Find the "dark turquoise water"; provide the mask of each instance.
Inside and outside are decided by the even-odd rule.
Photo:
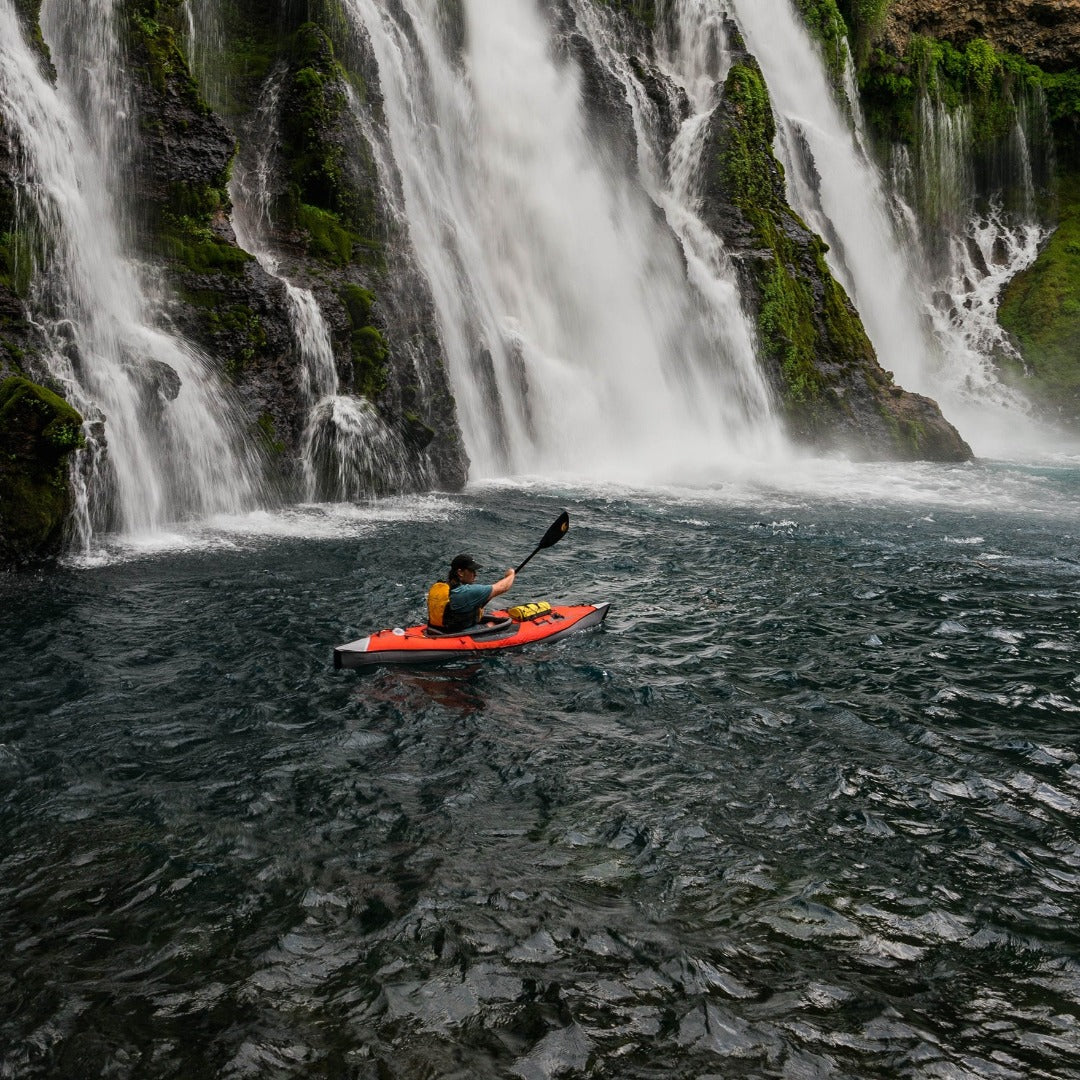
[[[0,1077],[180,1077],[1080,1077],[1080,636],[1078,472],[983,468],[887,477],[838,496],[716,492],[642,493],[501,487],[329,516],[297,515],[47,574],[0,580]],[[510,598],[612,601],[604,630],[457,667],[334,672],[330,649],[370,629],[417,621],[428,580],[463,546],[496,572],[521,561],[564,505],[573,522],[567,540],[532,560]]]

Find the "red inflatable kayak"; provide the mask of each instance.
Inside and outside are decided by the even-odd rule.
[[[477,656],[494,651],[519,647],[539,641],[554,641],[571,633],[600,625],[606,616],[610,603],[553,606],[541,616],[523,621],[514,620],[506,611],[492,612],[484,623],[461,633],[449,634],[431,630],[426,626],[382,630],[334,649],[334,667],[348,669],[377,664],[434,662]]]

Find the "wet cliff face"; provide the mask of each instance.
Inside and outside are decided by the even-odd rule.
[[[314,293],[330,333],[341,392],[368,399],[401,442],[410,461],[396,464],[395,474],[420,478],[427,484],[456,490],[466,482],[467,466],[428,295],[383,212],[369,149],[347,106],[349,93],[366,93],[362,72],[347,70],[325,30],[284,4],[269,27],[258,5],[237,4],[225,29],[224,80],[240,87],[223,107],[227,121],[208,107],[180,48],[176,0],[132,0],[131,52],[142,126],[139,199],[147,209],[152,254],[165,254],[175,295],[173,317],[183,332],[214,358],[243,401],[252,435],[264,446],[271,480],[286,497],[293,493],[300,442],[306,420],[301,361],[283,282],[239,246],[230,221],[229,172],[251,162],[259,139],[276,146],[263,240],[289,281]],[[241,40],[257,42],[259,75],[241,77],[227,69]],[[389,493],[400,485],[375,471],[369,477],[371,493]],[[275,81],[274,108],[264,108],[268,82]],[[240,52],[246,71],[252,57]]]
[[[83,442],[82,417],[56,394],[19,376],[0,379],[0,568],[30,565],[56,553],[60,547],[66,518],[70,510],[70,493],[67,477],[68,458]]]
[[[1050,73],[1080,67],[1080,6],[1073,0],[936,0],[890,0],[883,22],[881,38],[895,56],[905,55],[911,35],[922,35],[948,41],[961,46],[976,38],[986,39],[999,49],[1020,55]]]

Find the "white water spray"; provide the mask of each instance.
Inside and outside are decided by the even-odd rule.
[[[194,346],[156,326],[153,301],[123,241],[124,230],[115,199],[122,190],[130,107],[123,92],[112,0],[81,3],[45,0],[40,19],[58,75],[55,89],[42,75],[39,60],[25,40],[11,0],[0,0],[0,109],[18,149],[20,197],[29,203],[44,255],[33,285],[32,308],[48,314],[41,328],[51,345],[47,360],[52,375],[88,421],[88,447],[75,471],[77,544],[85,551],[103,526],[127,534],[152,533],[177,520],[247,509],[255,500],[255,470],[230,419],[230,405]]]
[[[587,128],[576,66],[556,59],[550,30],[534,0],[465,1],[465,50],[461,57],[450,56],[433,0],[407,0],[391,9],[375,0],[345,0],[347,13],[367,31],[376,57],[395,162],[400,170],[411,236],[433,290],[474,477],[527,470],[650,476],[686,461],[720,462],[760,444],[763,431],[776,431],[759,382],[747,391],[732,374],[732,359],[720,351],[703,293],[689,285],[680,251],[638,184],[607,167]]]

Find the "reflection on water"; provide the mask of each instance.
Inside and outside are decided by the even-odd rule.
[[[0,1076],[253,1077],[1080,1076],[1078,925],[1080,762],[1075,482],[1054,471],[1028,480],[1032,506],[1045,483],[1058,493],[1045,514],[962,501],[754,497],[490,487],[415,514],[402,508],[308,536],[280,534],[1,582],[0,928],[8,962],[0,967]],[[570,507],[571,535],[529,563],[514,597],[614,602],[603,631],[462,666],[334,672],[331,647],[368,629],[417,621],[427,584],[465,537],[493,566],[518,562],[562,506]]]

